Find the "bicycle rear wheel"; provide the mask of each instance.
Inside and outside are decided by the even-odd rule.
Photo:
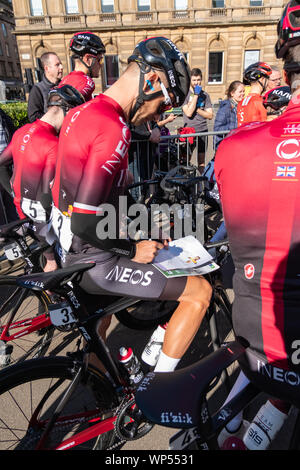
[[[0,397],[1,401],[0,416],[0,450],[34,450],[40,438],[60,399],[63,395],[77,371],[76,362],[70,358],[63,357],[47,358],[33,360],[12,366],[0,372]],[[54,450],[64,439],[69,438],[99,422],[103,417],[107,418],[113,416],[114,410],[117,403],[117,398],[113,388],[104,377],[89,368],[85,375],[85,380],[78,383],[76,389],[66,404],[51,430],[49,437],[45,445],[45,449]],[[76,450],[91,449],[98,443],[98,438],[96,437],[75,447]],[[102,444],[102,450],[112,441],[111,432],[103,433]]]
[[[44,292],[33,291],[16,286],[15,280],[8,280],[0,283],[0,342],[2,353],[0,356],[0,361],[2,367],[27,359],[41,357],[45,355],[50,349],[50,344],[53,354],[57,354],[78,335],[77,331],[60,331],[50,324],[48,308],[51,301],[48,295]],[[36,322],[44,318],[49,325],[31,333],[29,329]]]
[[[137,330],[146,330],[154,328],[160,324],[164,324],[170,319],[178,304],[178,301],[159,301],[142,301],[135,305],[127,308],[119,312],[115,313],[115,315],[120,322],[126,327]]]

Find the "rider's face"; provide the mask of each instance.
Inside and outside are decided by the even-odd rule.
[[[141,106],[131,120],[132,124],[136,126],[141,124],[147,121],[156,121],[160,119],[161,114],[168,110],[172,108],[172,101],[174,98],[171,92],[169,96],[165,87],[164,89],[164,94],[156,97],[148,101],[144,101],[143,105]],[[145,93],[151,95],[152,93],[161,92],[162,94],[162,85],[164,88],[164,84],[161,84],[160,79],[151,83],[151,91],[147,89],[144,90]]]
[[[91,72],[92,70],[92,75],[91,73],[92,78],[98,78],[100,74],[101,66],[104,60],[104,56],[101,54],[100,54],[95,57],[87,54],[87,59],[86,63],[92,67]]]

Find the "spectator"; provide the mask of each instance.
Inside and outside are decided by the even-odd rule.
[[[1,187],[0,190],[0,225],[8,223],[18,219],[17,213],[13,202],[13,198]],[[14,133],[16,129],[10,117],[0,108],[0,154],[5,149],[11,140]],[[12,168],[11,173],[12,175]]]
[[[105,51],[104,45],[98,36],[89,32],[79,32],[74,35],[70,42],[70,49],[73,53],[72,59],[74,60],[75,67],[73,71],[62,79],[60,86],[66,85],[67,84],[72,86],[80,92],[86,101],[89,101],[92,97],[95,87],[95,83],[92,78],[98,78],[100,73]]]
[[[47,112],[48,106],[48,95],[49,91],[60,83],[63,73],[63,66],[57,54],[53,52],[48,52],[43,54],[40,58],[44,72],[42,80],[34,85],[30,92],[28,102],[28,117],[30,122],[33,122],[40,118]]]
[[[245,92],[245,87],[243,83],[237,80],[232,82],[229,86],[227,93],[227,99],[223,100],[220,104],[219,109],[216,115],[214,126],[214,131],[225,130],[231,130],[237,128],[237,106],[240,101],[243,100]],[[219,144],[224,137],[224,135],[215,135],[215,148],[217,148]]]
[[[213,118],[213,111],[211,101],[209,95],[201,88],[202,76],[202,72],[198,67],[191,70],[191,78],[190,89],[182,108],[184,120],[184,125],[188,127],[192,127],[195,129],[195,133],[202,133],[208,132],[207,119],[210,120]],[[200,136],[195,139],[193,146],[197,146],[198,155],[197,156],[199,168],[204,168],[205,152],[205,143],[206,139],[205,136]]]
[[[272,72],[269,79],[267,84],[266,93],[271,90],[275,88],[275,87],[279,87],[281,83],[281,72],[279,68],[275,65],[271,65]]]
[[[250,93],[242,100],[238,103],[237,110],[238,127],[246,123],[258,121],[267,121],[267,112],[263,105],[263,101],[262,94],[265,93],[269,78],[272,72],[271,66],[263,62],[256,62],[247,67],[244,72],[243,81],[245,85],[250,85]]]
[[[169,114],[162,115],[160,119],[157,123],[157,125],[161,128],[165,127],[168,124],[174,121],[175,120],[177,116],[173,113],[167,113]]]

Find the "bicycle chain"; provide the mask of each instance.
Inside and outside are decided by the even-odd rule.
[[[116,414],[115,431],[116,435],[120,440],[124,440],[124,435],[122,433],[122,424],[120,421],[124,414],[128,413],[128,407],[131,408],[135,402],[135,399],[133,398],[128,399],[128,396],[127,399],[123,400],[123,402],[118,409]],[[137,430],[136,434],[134,436],[126,438],[125,441],[137,440],[145,435],[152,429],[154,425],[148,422],[145,422],[142,427],[141,429]]]

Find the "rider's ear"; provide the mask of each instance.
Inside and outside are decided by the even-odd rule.
[[[150,90],[154,91],[154,88],[150,80],[146,80],[147,85]]]

